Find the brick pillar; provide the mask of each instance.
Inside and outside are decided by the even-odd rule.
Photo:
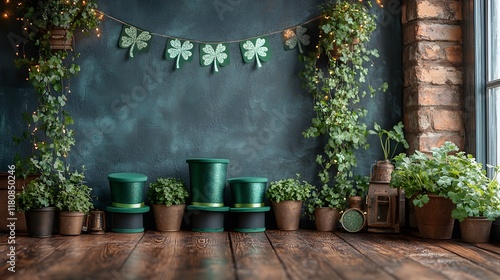
[[[406,137],[410,145],[409,154],[416,150],[427,152],[433,147],[441,146],[445,141],[451,141],[458,145],[461,150],[464,146],[463,86],[462,60],[462,32],[461,27],[462,11],[461,0],[403,0],[402,20],[403,30],[403,42],[404,98],[403,111]]]

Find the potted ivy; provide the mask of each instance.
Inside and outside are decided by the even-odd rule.
[[[494,169],[494,176],[491,180],[486,174],[486,170],[482,169],[482,164],[478,163],[471,155],[464,156],[463,151],[458,154],[461,160],[456,162],[456,165],[451,168],[456,169],[460,169],[465,170],[461,177],[452,176],[442,179],[450,182],[455,187],[454,191],[449,192],[449,195],[456,207],[452,212],[452,217],[459,220],[460,224],[461,239],[466,242],[488,242],[493,221],[500,216],[500,186],[497,179],[497,175],[500,170],[500,166],[495,167],[488,165],[488,167]]]
[[[416,150],[414,154],[408,156],[403,153],[395,157],[395,166],[390,183],[391,187],[400,188],[404,190],[407,198],[411,199],[415,208],[418,227],[421,237],[435,239],[451,239],[453,230],[454,220],[452,216],[452,212],[456,207],[451,198],[458,191],[457,186],[468,180],[469,177],[481,177],[481,169],[471,155],[467,155],[463,152],[458,152],[458,147],[454,144],[450,142],[445,142],[442,146],[432,149],[432,157]]]
[[[315,221],[315,226],[318,231],[334,231],[336,228],[340,213],[345,207],[345,197],[340,194],[334,189],[324,185],[319,188],[312,190],[310,198],[306,202],[306,210],[310,219]]]
[[[20,5],[23,14],[22,19],[31,26],[27,31],[30,39],[35,40],[37,45],[41,46],[47,50],[73,50],[72,44],[74,32],[78,29],[85,31],[96,28],[99,23],[99,18],[96,11],[97,7],[96,0],[82,0],[60,1],[44,0],[40,1],[36,0],[29,0]]]
[[[341,0],[334,3],[327,3],[321,6],[322,17],[319,22],[320,37],[315,51],[299,57],[305,64],[304,69],[300,74],[306,88],[312,95],[315,114],[309,128],[303,133],[304,137],[324,139],[323,151],[316,156],[316,161],[320,168],[318,175],[322,188],[331,188],[340,195],[347,195],[345,188],[347,181],[352,181],[353,175],[353,168],[357,166],[356,150],[367,148],[367,127],[363,120],[368,111],[360,105],[360,101],[368,95],[372,96],[378,91],[384,91],[388,88],[386,82],[376,89],[367,82],[369,60],[378,56],[378,51],[374,49],[368,49],[367,45],[376,27],[376,16],[370,12],[371,2],[367,1],[362,2],[358,1]]]
[[[392,130],[387,130],[382,128],[378,123],[374,122],[374,128],[368,131],[369,134],[378,136],[381,148],[383,152],[384,158],[383,160],[378,160],[372,167],[371,182],[379,182],[383,183],[390,182],[391,174],[394,169],[394,166],[391,162],[395,155],[397,151],[400,143],[405,149],[409,149],[409,145],[405,139],[403,130],[404,126],[401,120],[399,123],[393,126]]]
[[[21,192],[17,193],[16,199],[17,209],[20,211],[25,213],[27,230],[30,237],[51,237],[53,229],[55,212],[56,208],[54,206],[55,188],[53,188],[53,179],[46,176],[42,176],[31,181],[25,186],[23,188]]]
[[[91,195],[91,190],[84,182],[84,174],[76,171],[57,188],[57,193],[55,197],[55,205],[59,212],[59,229],[58,233],[62,235],[78,235],[81,233],[85,215],[89,213],[89,211],[93,209],[93,205]]]
[[[186,189],[185,183],[181,180],[177,178],[158,178],[155,182],[151,183],[147,192],[148,198],[153,207],[154,215],[158,231],[179,231],[181,224],[185,208],[185,203],[186,199],[189,195]]]
[[[313,186],[305,181],[300,181],[300,174],[296,174],[296,178],[289,178],[271,182],[266,193],[267,198],[271,201],[271,203],[277,224],[279,230],[296,230],[299,228],[300,218],[303,201],[310,197]]]

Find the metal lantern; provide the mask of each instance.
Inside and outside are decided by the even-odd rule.
[[[398,189],[391,188],[388,183],[370,183],[367,198],[367,226],[369,232],[388,232],[399,233],[400,229],[399,212],[399,194]]]

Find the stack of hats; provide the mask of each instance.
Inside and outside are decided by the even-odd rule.
[[[189,164],[189,172],[191,195],[192,200],[191,205],[187,206],[191,223],[191,228],[193,231],[206,232],[219,232],[224,231],[224,219],[225,213],[229,211],[229,207],[224,206],[224,193],[226,182],[227,165],[229,164],[229,160],[225,159],[209,158],[192,158],[185,161]]]
[[[123,233],[136,233],[144,231],[143,218],[143,214],[149,211],[150,207],[144,204],[144,188],[147,176],[137,173],[112,173],[108,175],[108,180],[110,184],[112,203],[111,205],[106,207],[107,212],[111,212],[112,231]]]
[[[236,215],[236,224],[234,230],[240,232],[262,232],[266,230],[265,225],[265,212],[270,211],[270,207],[264,204],[265,195],[268,179],[261,177],[242,177],[238,178],[227,179],[230,186],[233,203],[233,207],[229,210]]]

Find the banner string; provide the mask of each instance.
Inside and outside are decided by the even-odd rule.
[[[319,19],[324,16],[321,15],[308,20],[300,24],[289,27],[268,33],[262,35],[251,37],[246,38],[238,40],[224,41],[213,42],[207,41],[192,40],[187,38],[173,36],[147,31],[149,30],[142,29],[136,26],[119,19],[103,12],[99,10],[95,10],[95,12],[101,14],[101,16],[108,18],[112,20],[120,23],[124,25],[133,26],[138,30],[148,32],[152,35],[165,38],[172,39],[176,39],[184,41],[188,41],[201,44],[212,44],[225,43],[229,44],[232,43],[236,43],[272,35],[284,32],[287,30],[302,26]]]

